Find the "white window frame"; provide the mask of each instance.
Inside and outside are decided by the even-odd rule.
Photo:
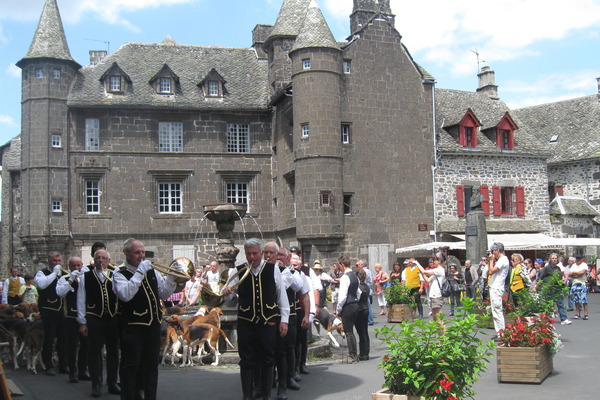
[[[173,93],[172,90],[172,79],[170,78],[163,77],[159,78],[159,92],[161,93],[165,93],[169,94]]]
[[[36,77],[39,78],[43,78],[44,76],[44,70],[42,68],[38,68],[34,71],[36,72]]]
[[[333,207],[332,191],[328,190],[321,190],[319,194],[319,199],[320,207],[322,208],[329,209]]]
[[[52,134],[51,139],[51,147],[56,148],[61,148],[62,146],[62,138],[60,134]]]
[[[85,151],[99,151],[99,118],[85,118]]]
[[[227,124],[227,152],[232,153],[248,153],[250,150],[250,132],[248,124]]]
[[[351,72],[351,60],[343,60],[343,73],[346,74],[350,74]]]
[[[53,200],[52,203],[52,212],[54,213],[58,213],[63,211],[62,208],[62,201],[60,200]]]
[[[301,124],[301,132],[302,138],[308,138],[310,135],[310,125],[307,123],[303,124]]]
[[[53,78],[58,79],[62,78],[61,77],[61,70],[57,68],[53,69]]]
[[[212,80],[207,82],[207,88],[208,96],[213,97],[219,97],[219,82],[217,81]]]
[[[352,215],[352,194],[344,194],[343,197],[343,214],[346,215]]]
[[[309,58],[302,60],[302,66],[304,70],[311,69],[311,59]]]
[[[183,126],[182,122],[159,122],[159,152],[183,152]]]
[[[351,139],[351,131],[350,124],[342,124],[341,127],[341,140],[342,144],[349,144]]]
[[[85,214],[100,214],[100,198],[102,193],[100,189],[100,179],[86,179],[84,182],[84,198]]]
[[[158,214],[182,214],[183,192],[183,184],[180,182],[157,182],[157,194]]]
[[[225,195],[225,199],[227,203],[242,203],[247,205],[249,210],[250,202],[250,189],[249,182],[226,182],[225,185],[226,185],[225,189],[226,191]]]
[[[122,90],[122,77],[118,75],[111,75],[109,78],[109,91],[112,92],[121,92]]]

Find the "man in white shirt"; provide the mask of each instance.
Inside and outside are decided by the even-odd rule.
[[[6,304],[15,305],[20,303],[21,301],[19,293],[21,286],[25,285],[25,280],[21,277],[18,276],[18,268],[12,267],[10,270],[10,277],[5,280],[2,290],[2,304]]]
[[[344,270],[344,274],[340,279],[340,285],[337,312],[340,315],[346,336],[349,355],[349,363],[355,363],[359,361],[357,349],[357,344],[354,332],[354,327],[358,313],[358,300],[361,294],[359,287],[359,281],[352,270],[350,260],[347,256],[341,256],[338,261],[340,266]]]
[[[584,255],[577,255],[575,258],[575,264],[572,264],[570,268],[570,278],[573,280],[570,292],[570,296],[575,304],[575,308],[576,314],[573,318],[577,319],[581,318],[581,307],[583,304],[584,315],[582,320],[589,320],[587,293],[588,266],[584,261]]]
[[[505,328],[505,322],[503,312],[503,307],[502,298],[504,294],[505,283],[509,268],[509,261],[504,252],[504,247],[502,243],[497,242],[492,244],[489,256],[489,272],[491,276],[491,280],[489,289],[489,293],[493,319],[494,323],[494,327],[497,334],[495,338],[497,338],[498,333]]]

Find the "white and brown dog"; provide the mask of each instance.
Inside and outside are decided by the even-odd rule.
[[[325,327],[328,337],[332,346],[333,346],[339,349],[340,345],[331,332],[336,331],[344,340],[346,336],[341,319],[329,312],[328,308],[321,308],[315,317],[313,323],[316,327],[317,333],[321,337],[321,331],[320,333],[321,326]]]

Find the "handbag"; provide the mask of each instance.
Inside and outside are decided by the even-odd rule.
[[[390,280],[385,281],[382,285],[383,287],[384,288],[388,288],[392,285],[391,284]]]
[[[456,287],[456,291],[462,292],[466,292],[466,285],[464,284],[457,284]]]

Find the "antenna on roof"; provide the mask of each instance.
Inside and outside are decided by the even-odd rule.
[[[477,59],[477,70],[478,72],[481,70],[480,65],[486,62],[485,60],[480,60],[479,55],[480,57],[480,53],[479,53],[477,48],[474,49],[476,50],[469,50],[476,55]]]
[[[105,41],[93,39],[85,38],[83,39],[85,40],[98,42],[105,43],[107,46],[107,54],[110,54],[110,41]]]

